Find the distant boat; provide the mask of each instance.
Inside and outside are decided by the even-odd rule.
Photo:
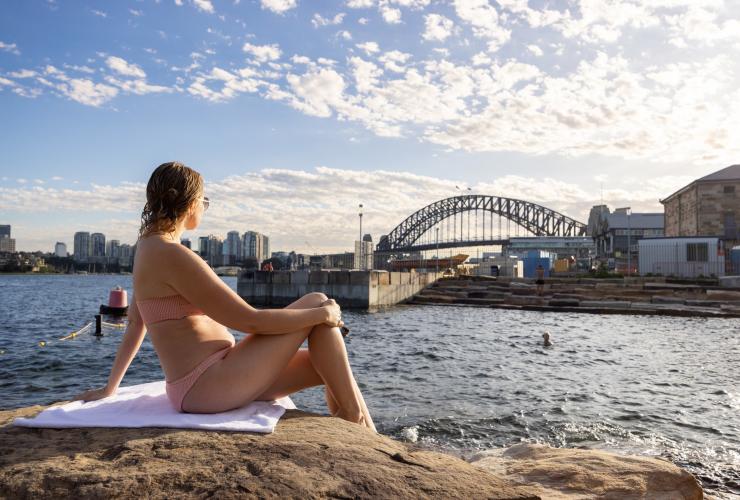
[[[457,266],[462,264],[470,256],[465,254],[458,254],[448,258],[442,258],[438,259],[434,258],[429,259],[415,258],[406,258],[393,260],[389,263],[392,271],[407,271],[411,269],[436,269],[437,265],[441,271],[448,268],[455,269]]]

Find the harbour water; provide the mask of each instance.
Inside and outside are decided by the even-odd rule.
[[[735,319],[697,319],[639,316],[609,316],[508,311],[483,308],[424,306],[400,306],[376,312],[345,312],[343,317],[352,330],[347,342],[353,368],[381,433],[468,457],[476,451],[528,441],[567,447],[588,447],[668,458],[697,475],[706,489],[729,497],[740,493],[740,322]],[[102,275],[72,276],[17,276],[0,276],[0,409],[7,409],[68,399],[80,391],[105,384],[122,332],[111,328],[102,338],[84,335],[63,342],[60,338],[90,321],[112,286],[121,285],[131,293],[131,276]],[[151,344],[146,340],[123,381],[127,385],[151,381],[163,377]],[[315,388],[293,396],[299,408],[324,413],[323,394]],[[549,329],[554,346],[543,348],[541,334]],[[235,289],[237,278],[223,278]]]

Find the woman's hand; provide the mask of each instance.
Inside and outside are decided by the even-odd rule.
[[[115,391],[108,390],[107,386],[102,388],[90,390],[77,395],[73,399],[74,401],[79,400],[86,402],[98,400],[113,395]]]
[[[321,306],[327,309],[328,313],[328,319],[324,323],[330,326],[335,327],[340,327],[344,324],[341,318],[341,309],[334,299],[329,299],[321,303]]]

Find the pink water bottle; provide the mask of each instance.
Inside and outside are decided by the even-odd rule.
[[[109,299],[108,306],[114,308],[125,308],[128,306],[127,299],[127,291],[118,286],[110,291],[109,295]]]

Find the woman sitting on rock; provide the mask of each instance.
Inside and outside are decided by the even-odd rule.
[[[324,385],[327,404],[332,415],[376,430],[352,373],[339,326],[343,326],[340,307],[321,293],[308,293],[283,309],[258,310],[250,306],[228,287],[198,255],[179,243],[184,230],[196,230],[209,203],[204,195],[204,182],[199,173],[179,162],[161,164],[149,179],[133,270],[134,297],[128,315],[128,325],[105,387],[80,394],[76,399],[92,401],[114,394],[148,331],[166,378],[166,393],[173,406],[180,412],[199,413],[217,413],[241,407],[255,400],[273,400],[313,386]],[[237,344],[226,327],[249,334]],[[309,349],[300,349],[307,338]]]

